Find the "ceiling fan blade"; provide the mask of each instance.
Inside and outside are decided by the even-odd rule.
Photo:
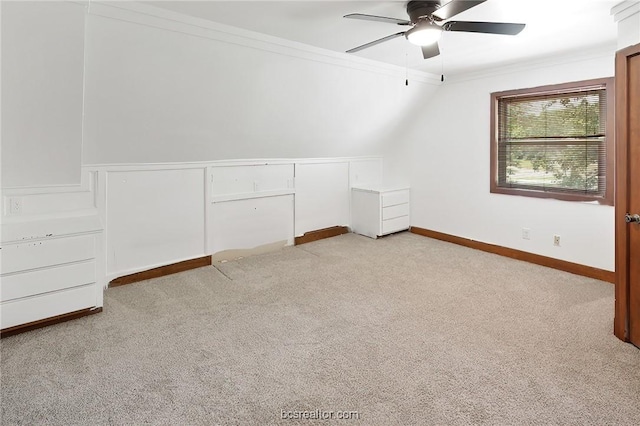
[[[442,6],[432,13],[432,17],[433,16],[441,20],[446,20],[462,12],[478,5],[486,1],[487,0],[452,0]]]
[[[440,53],[438,44],[437,42],[430,45],[421,47],[424,59],[428,59],[439,55]]]
[[[480,22],[466,21],[451,21],[446,23],[442,28],[446,31],[469,32],[508,35],[517,35],[525,28],[526,24],[510,23]]]
[[[382,43],[400,36],[404,36],[405,32],[398,32],[400,33],[393,34],[374,41],[365,44],[351,49],[346,51],[346,53],[353,53],[376,45]]]
[[[344,16],[344,18],[356,19],[381,22],[396,24],[399,25],[411,25],[411,22],[403,19],[399,19],[387,17],[355,13],[356,14],[349,14]]]

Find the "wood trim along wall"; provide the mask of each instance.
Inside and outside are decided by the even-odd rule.
[[[614,272],[544,256],[505,247],[482,242],[422,228],[411,226],[410,232],[423,236],[440,240],[499,255],[544,266],[579,275],[604,281],[611,283],[615,283],[615,276]]]
[[[348,227],[344,226],[335,226],[318,230],[310,231],[299,237],[295,237],[295,245],[298,245],[336,236],[348,233],[349,231]]]
[[[86,316],[96,314],[102,312],[103,308],[99,307],[97,308],[88,308],[36,321],[7,328],[0,331],[0,338],[3,338],[29,331],[48,326],[72,320]]]
[[[109,287],[114,287],[133,283],[149,279],[156,278],[202,267],[212,265],[212,255],[202,257],[175,263],[128,275],[114,279],[109,283]]]

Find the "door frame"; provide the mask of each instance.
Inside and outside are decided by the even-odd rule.
[[[629,228],[623,217],[628,212],[629,204],[629,189],[628,150],[629,142],[628,81],[627,69],[629,59],[640,54],[640,43],[620,50],[616,54],[615,62],[616,98],[615,104],[616,110],[616,151],[615,194],[615,303],[614,332],[615,336],[624,341],[629,341],[629,320],[630,308],[629,304],[630,284],[629,270],[630,266],[629,259]]]

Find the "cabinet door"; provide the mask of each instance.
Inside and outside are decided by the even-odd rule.
[[[295,236],[300,236],[310,231],[336,226],[344,226],[349,224],[349,163],[344,161],[339,163],[301,164],[295,164],[295,185],[296,189],[295,202]]]
[[[381,218],[380,195],[376,192],[370,192],[352,189],[351,216],[351,227],[353,232],[362,235],[374,238],[381,234]]]

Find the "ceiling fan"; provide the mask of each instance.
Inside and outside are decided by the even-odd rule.
[[[399,32],[348,50],[347,53],[354,53],[401,36],[405,36],[409,42],[421,46],[424,59],[432,58],[440,54],[438,43],[443,31],[485,33],[490,34],[515,35],[519,33],[525,28],[525,24],[493,22],[461,21],[446,21],[454,16],[462,12],[485,2],[487,0],[453,0],[441,5],[441,1],[418,1],[414,0],[407,3],[406,10],[410,19],[406,20],[358,13],[345,15],[345,18],[384,22],[404,26],[411,26],[409,30]]]

